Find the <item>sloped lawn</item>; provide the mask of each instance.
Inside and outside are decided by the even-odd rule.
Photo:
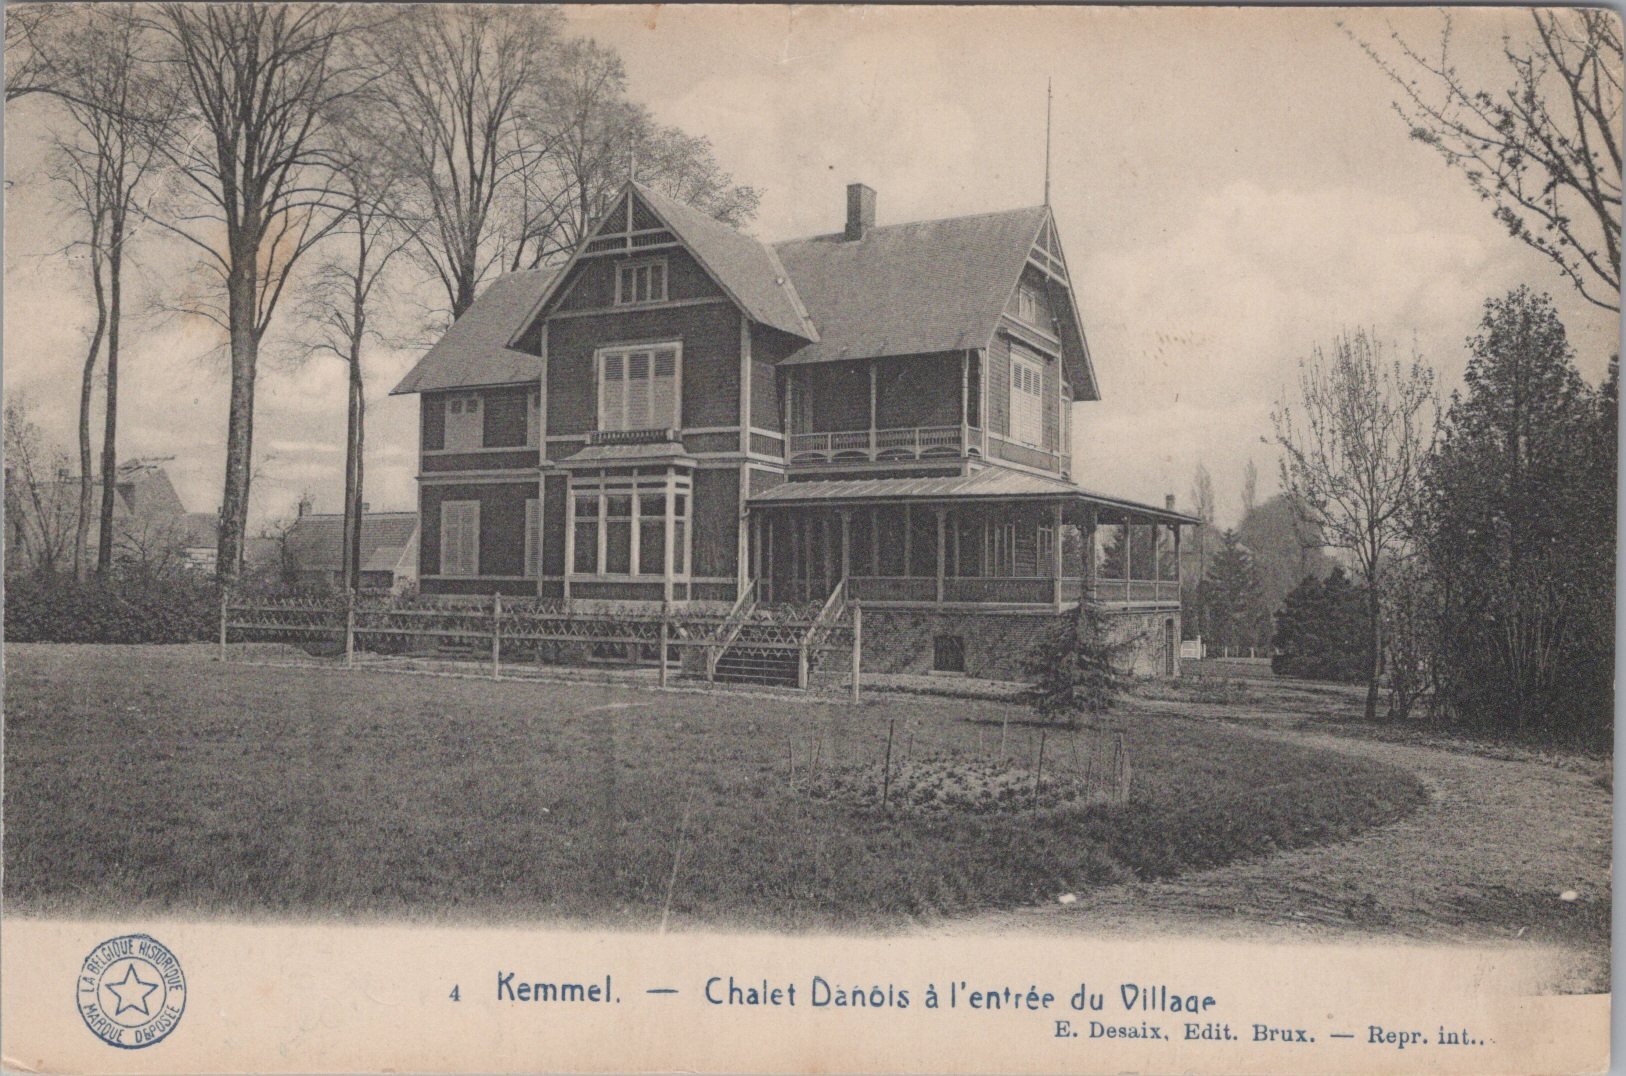
[[[675,919],[781,927],[893,924],[908,916],[1017,905],[1128,878],[1155,878],[1281,849],[1334,841],[1411,812],[1426,796],[1411,774],[1390,765],[1164,715],[1127,714],[1082,732],[1047,731],[1041,784],[1083,780],[1121,735],[1130,770],[1128,802],[1117,805],[1011,793],[1000,808],[917,810],[812,792],[825,772],[880,773],[890,731],[894,763],[957,759],[973,770],[1016,769],[1023,788],[1037,763],[1039,735],[1024,711],[991,703],[876,701],[855,710],[746,697],[216,665],[195,648],[16,646],[6,648],[5,893],[14,910],[44,912],[149,911],[579,918],[644,925],[669,908]]]

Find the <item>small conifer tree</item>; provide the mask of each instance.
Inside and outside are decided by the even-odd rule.
[[[1127,654],[1139,643],[1136,637],[1112,640],[1105,618],[1095,601],[1083,600],[1073,615],[1065,619],[1043,638],[1026,659],[1022,668],[1032,684],[1018,697],[1047,721],[1062,721],[1069,728],[1076,727],[1080,713],[1095,714],[1109,712],[1128,683]]]

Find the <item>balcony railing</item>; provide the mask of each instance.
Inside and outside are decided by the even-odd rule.
[[[1105,604],[1169,604],[1178,603],[1180,599],[1180,583],[1175,580],[1131,580],[1098,578],[1095,582],[1093,592],[1096,601]]]
[[[1056,600],[1055,581],[1049,576],[984,577],[945,577],[942,581],[942,602],[952,604],[1049,605]],[[933,576],[853,576],[848,579],[850,600],[872,603],[933,604],[938,603],[938,580]],[[1177,581],[1123,580],[1098,580],[1093,591],[1096,600],[1107,605],[1174,605],[1180,601],[1180,587]],[[1060,582],[1060,598],[1063,603],[1077,602],[1086,589],[1083,581],[1075,577],[1064,577]]]
[[[970,452],[982,455],[984,448],[983,432],[975,427],[965,428],[957,425],[884,429],[793,433],[788,441],[789,460],[794,463],[811,463],[850,460],[869,460],[919,459],[943,456],[958,456]]]

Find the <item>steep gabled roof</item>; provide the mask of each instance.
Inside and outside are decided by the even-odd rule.
[[[644,202],[677,236],[752,320],[815,342],[821,337],[797,293],[792,279],[772,248],[688,205],[635,183],[630,186]]]
[[[394,395],[467,387],[511,384],[538,380],[542,371],[541,358],[510,347],[510,341],[524,330],[530,314],[555,274],[549,269],[512,272],[489,282],[473,304],[441,337],[393,390]]]
[[[297,519],[286,535],[286,552],[297,571],[340,571],[342,566],[343,516],[339,514],[307,514]],[[417,512],[364,513],[361,530],[361,558],[363,570],[384,570],[392,568],[400,560],[401,552],[412,540],[418,529]]]
[[[777,243],[774,247],[820,332],[820,340],[794,353],[786,363],[803,363],[980,348],[988,344],[1047,214],[1045,206],[875,228],[859,240],[847,240],[839,233]]]

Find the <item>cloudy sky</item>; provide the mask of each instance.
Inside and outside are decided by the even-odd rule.
[[[571,25],[622,52],[633,92],[663,121],[709,137],[726,169],[764,192],[755,234],[771,240],[839,228],[849,181],[877,188],[881,224],[1033,205],[1043,198],[1045,78],[1054,79],[1053,202],[1105,399],[1076,409],[1078,480],[1090,487],[1152,501],[1171,491],[1187,504],[1194,466],[1204,462],[1216,478],[1222,523],[1235,521],[1246,461],[1259,465],[1262,493],[1277,484],[1268,413],[1301,357],[1342,330],[1365,326],[1408,351],[1414,344],[1450,387],[1459,380],[1483,300],[1523,281],[1554,292],[1585,375],[1595,383],[1618,345],[1619,321],[1574,297],[1544,260],[1509,239],[1479,199],[1426,148],[1410,141],[1390,107],[1391,87],[1338,25],[1377,41],[1393,26],[1420,43],[1438,35],[1439,15],[1428,11],[1338,13],[1330,10],[698,8],[694,7],[576,9]],[[79,366],[91,313],[60,211],[41,172],[48,107],[27,98],[7,113],[5,393],[26,393],[38,422],[65,445],[72,442]],[[226,374],[207,334],[155,319],[129,327],[121,384],[121,456],[164,456],[190,509],[217,507],[224,456]],[[336,361],[287,362],[294,348],[273,342],[258,388],[255,519],[283,516],[306,489],[322,511],[339,508],[344,374]],[[369,369],[368,499],[376,509],[413,506],[416,399],[386,396],[416,356],[404,351],[375,354]],[[1511,11],[1457,12],[1461,67],[1489,71],[1504,30],[1523,34],[1525,15]],[[156,252],[137,293],[160,294],[178,265]],[[272,335],[293,327],[287,310]]]

